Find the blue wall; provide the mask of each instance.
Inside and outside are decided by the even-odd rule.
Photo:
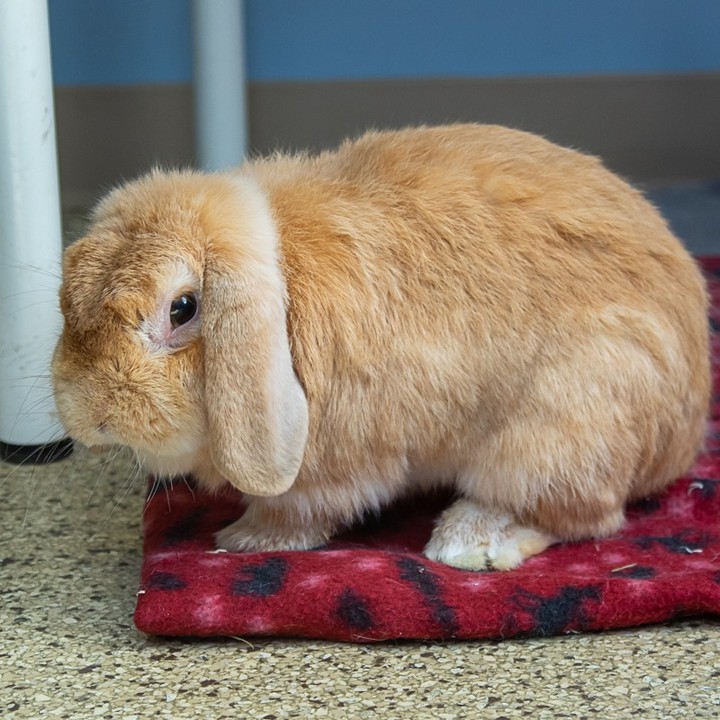
[[[720,0],[247,0],[248,70],[251,80],[318,80],[360,78],[470,76],[512,76],[703,71],[720,70]],[[50,0],[51,32],[56,83],[60,85],[158,83],[182,83],[191,81],[190,0]]]

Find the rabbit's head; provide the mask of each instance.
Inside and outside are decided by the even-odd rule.
[[[277,236],[266,200],[254,182],[242,176],[156,171],[111,193],[96,209],[89,232],[66,251],[61,299],[64,327],[53,361],[54,386],[59,413],[70,435],[87,446],[114,444],[130,446],[151,471],[168,476],[191,472],[199,455],[209,457],[216,471],[241,491],[255,495],[276,495],[290,488],[300,468],[307,436],[308,416],[305,395],[294,373],[286,326],[286,291],[278,259]]]

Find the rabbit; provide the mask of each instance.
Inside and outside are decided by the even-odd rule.
[[[157,169],[110,192],[95,208],[88,233],[65,251],[60,303],[65,322],[52,363],[58,411],[70,435],[84,445],[129,445],[149,472],[165,478],[190,474],[209,491],[229,484],[245,495],[244,515],[216,535],[217,547],[238,552],[302,550],[324,546],[340,529],[414,491],[446,486],[456,499],[439,516],[424,553],[429,559],[465,570],[511,569],[555,543],[605,537],[620,531],[626,503],[660,491],[690,468],[703,445],[710,390],[706,286],[695,262],[644,196],[592,157],[522,131],[491,125],[461,124],[369,132],[331,151],[253,159],[226,173]]]

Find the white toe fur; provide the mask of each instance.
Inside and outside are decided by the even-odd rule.
[[[529,557],[541,552],[556,541],[552,536],[535,529],[518,525],[510,516],[491,512],[468,500],[459,500],[444,512],[439,519],[430,541],[424,551],[428,558],[457,568],[471,570],[508,570],[516,567]]]

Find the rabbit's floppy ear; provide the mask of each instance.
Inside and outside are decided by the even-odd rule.
[[[245,179],[235,178],[239,192],[234,193],[232,218],[214,217],[206,254],[202,295],[202,328],[206,385],[205,391],[210,455],[217,469],[234,487],[248,494],[269,496],[284,493],[293,483],[301,466],[308,430],[308,410],[305,395],[294,372],[286,325],[286,290],[278,259],[278,239],[266,201],[258,188]]]

